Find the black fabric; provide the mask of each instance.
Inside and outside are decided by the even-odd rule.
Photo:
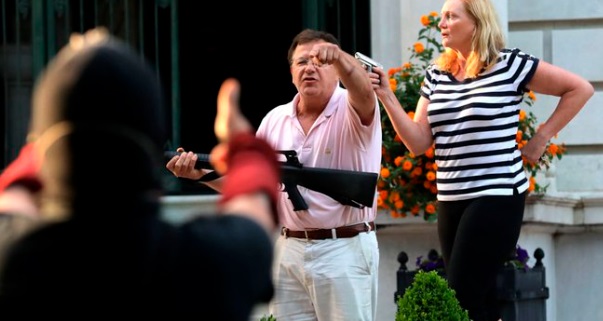
[[[525,203],[526,193],[509,196],[491,196],[459,201],[440,201],[438,205],[438,233],[448,281],[450,285],[455,291],[460,304],[463,308],[468,310],[470,319],[476,321],[498,321],[501,316],[500,306],[497,299],[496,286],[497,273],[516,246],[522,225]]]
[[[126,316],[153,317],[162,314],[207,320],[247,321],[255,304],[269,301],[272,296],[272,283],[270,277],[271,241],[261,227],[249,219],[232,216],[201,217],[179,226],[173,226],[150,217],[133,220],[125,219],[118,224],[110,221],[72,220],[47,226],[29,235],[11,249],[3,273],[0,277],[0,315],[3,320],[21,320],[30,316],[35,316],[88,319],[94,317]],[[122,212],[125,218],[129,213]]]
[[[177,234],[174,229],[150,216],[144,219],[131,220],[128,213],[117,210],[125,218],[119,222],[108,220],[101,221],[76,219],[49,225],[30,234],[11,248],[7,255],[5,267],[0,279],[0,313],[3,320],[15,320],[31,315],[43,315],[49,317],[74,317],[83,312],[82,319],[87,319],[97,314],[107,316],[121,311],[128,312],[151,313],[163,305],[170,306],[169,302],[163,302],[170,290],[169,275],[173,262],[172,253],[177,243]]]
[[[177,261],[180,265],[176,267],[178,280],[180,310],[193,313],[203,320],[241,320],[248,321],[255,303],[266,303],[273,297],[273,288],[271,276],[272,244],[267,234],[258,224],[240,216],[228,216],[210,219],[199,219],[182,226],[182,255],[187,255]],[[199,302],[199,295],[203,295],[203,303]]]

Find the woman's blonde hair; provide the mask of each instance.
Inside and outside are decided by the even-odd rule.
[[[470,56],[466,57],[465,74],[466,78],[475,78],[481,71],[486,70],[495,63],[499,52],[505,45],[505,40],[495,8],[490,0],[462,0],[465,10],[472,18],[476,26],[472,39]],[[455,74],[460,67],[457,61],[458,57],[458,53],[453,49],[447,48],[445,50],[435,62],[441,69]]]

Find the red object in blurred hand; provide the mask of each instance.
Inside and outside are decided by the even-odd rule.
[[[42,184],[38,176],[40,168],[40,161],[36,155],[33,143],[29,143],[23,146],[17,158],[7,166],[0,176],[0,192],[4,191],[7,188],[12,185],[18,184],[24,186],[33,192],[37,192],[42,188]]]

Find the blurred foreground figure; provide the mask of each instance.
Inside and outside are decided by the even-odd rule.
[[[228,173],[216,215],[204,215],[178,226],[168,224],[160,219],[162,148],[165,141],[165,121],[161,88],[154,73],[128,46],[101,29],[94,29],[83,35],[74,35],[47,68],[35,86],[30,135],[20,155],[0,176],[0,217],[32,217],[39,225],[19,237],[8,247],[0,279],[0,317],[4,320],[32,315],[86,318],[117,315],[141,317],[169,313],[170,317],[188,315],[203,319],[248,321],[253,305],[270,300],[273,294],[271,279],[272,237],[277,224],[275,208],[279,178],[275,151],[255,135],[249,123],[238,110],[239,84],[233,79],[225,81],[219,93],[215,130],[220,143],[211,153],[212,164],[224,174]]]

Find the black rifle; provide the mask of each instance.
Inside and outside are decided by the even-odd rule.
[[[276,151],[286,157],[286,162],[281,162],[281,181],[288,196],[292,203],[295,211],[303,210],[307,210],[308,206],[296,187],[299,185],[324,194],[344,205],[352,206],[357,208],[372,207],[374,202],[378,173],[311,167],[305,167],[299,162],[296,152],[292,150],[287,151]],[[198,158],[194,167],[198,169],[204,168],[209,169],[213,169],[210,163],[208,154],[197,154]],[[166,150],[163,157],[168,161],[179,153]]]

